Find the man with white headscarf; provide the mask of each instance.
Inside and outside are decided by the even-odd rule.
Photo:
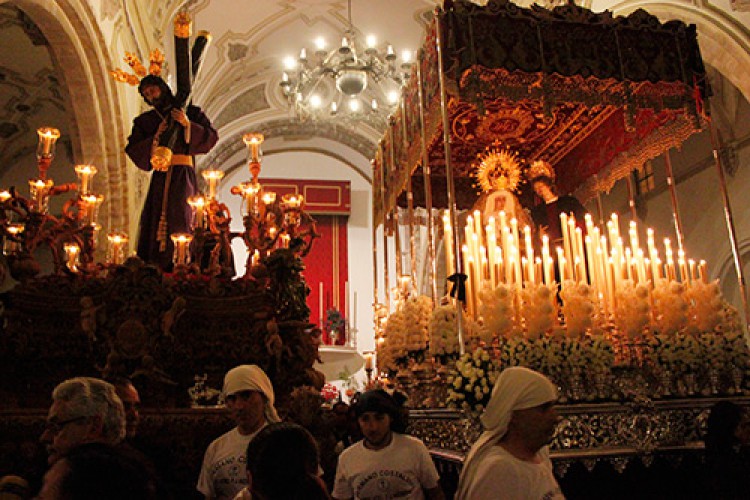
[[[245,469],[247,445],[261,429],[268,424],[281,421],[274,407],[274,391],[270,380],[263,370],[255,365],[241,365],[232,369],[225,375],[223,389],[226,406],[237,426],[212,442],[206,450],[197,488],[208,500],[232,500],[248,483]]]
[[[522,367],[511,367],[503,371],[497,380],[489,403],[481,418],[485,431],[472,447],[464,463],[456,499],[460,500],[505,499],[551,500],[564,498],[559,486],[554,477],[546,446],[552,440],[559,418],[554,407],[558,397],[557,389],[546,377],[539,373]]]

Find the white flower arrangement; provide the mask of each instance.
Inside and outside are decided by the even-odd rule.
[[[454,304],[449,303],[437,307],[432,313],[430,319],[428,328],[429,332],[429,353],[434,356],[455,356],[459,351],[459,344],[457,326],[457,309]]]
[[[688,322],[689,305],[686,299],[686,288],[684,284],[673,281],[662,280],[658,280],[653,291],[652,295],[654,306],[653,312],[652,331],[668,335],[672,335],[684,330]]]
[[[649,356],[651,363],[657,370],[668,371],[678,376],[688,373],[696,373],[700,367],[703,355],[701,343],[693,336],[684,334],[668,335],[656,334],[649,339]]]
[[[649,297],[649,291],[646,285],[641,283],[634,285],[632,280],[624,280],[623,286],[619,287],[616,293],[616,306],[614,316],[615,323],[619,331],[627,338],[632,339],[636,339],[641,337],[645,328],[649,323],[650,310]]]
[[[704,283],[700,281],[694,281],[685,294],[689,303],[689,311],[690,321],[688,325],[688,331],[697,334],[714,331],[720,326],[722,322],[725,305],[719,286],[718,280],[708,283]]]
[[[548,355],[548,345],[549,341],[545,338],[533,339],[526,339],[519,337],[515,337],[505,341],[501,344],[500,357],[501,366],[505,367],[512,366],[522,366],[542,372],[542,367],[545,363],[545,359]]]
[[[515,302],[516,296],[516,290],[514,286],[501,283],[494,290],[487,286],[483,287],[478,294],[480,303],[479,309],[479,313],[483,320],[483,325],[479,330],[480,338],[487,343],[490,343],[495,335],[501,338],[509,338],[519,329],[515,322],[516,310]]]
[[[429,336],[429,324],[433,307],[431,297],[420,295],[406,300],[401,309],[406,327],[405,336],[405,349],[410,352],[423,351],[426,349]]]
[[[560,293],[563,303],[562,310],[565,321],[565,325],[568,337],[577,338],[582,338],[586,331],[593,326],[593,319],[596,308],[596,298],[595,293],[592,287],[585,283],[577,283],[570,280],[565,282]]]
[[[615,360],[614,346],[610,340],[603,336],[597,335],[587,339],[585,350],[586,356],[586,365],[587,369],[594,373],[606,373],[610,372],[614,364]]]
[[[476,349],[471,353],[466,353],[460,357],[448,379],[448,393],[447,402],[449,407],[462,409],[477,414],[482,412],[489,401],[494,383],[498,374],[498,370],[489,353],[480,347]]]
[[[557,314],[556,285],[549,285],[541,283],[535,284],[528,283],[521,293],[522,301],[522,314],[525,320],[526,332],[526,337],[530,339],[538,339],[551,330],[557,325]]]

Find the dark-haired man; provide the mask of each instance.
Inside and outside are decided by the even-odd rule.
[[[171,268],[173,245],[169,235],[179,233],[192,233],[192,210],[186,200],[197,192],[197,183],[193,155],[208,153],[217,142],[218,135],[208,118],[198,107],[189,104],[186,111],[176,105],[176,100],[169,86],[159,76],[147,75],[139,83],[139,93],[153,109],[135,118],[125,151],[137,167],[145,171],[153,171],[149,188],[141,216],[137,253],[144,261],[160,265],[164,269]],[[152,165],[152,155],[171,122],[179,124],[175,142],[171,146],[172,156],[170,165]]]
[[[343,451],[339,459],[335,484],[332,496],[337,500],[366,498],[443,499],[443,494],[438,483],[439,476],[426,447],[419,439],[403,434],[406,426],[404,415],[393,397],[382,390],[373,390],[363,394],[353,407],[364,438]]]

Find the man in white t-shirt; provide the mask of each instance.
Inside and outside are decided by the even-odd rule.
[[[237,426],[212,442],[207,449],[204,457],[197,488],[208,500],[231,500],[248,484],[245,467],[247,446],[251,439],[267,424],[281,421],[274,407],[274,393],[272,385],[264,371],[256,365],[241,365],[230,370],[225,376],[223,390],[226,406]]]
[[[553,438],[559,419],[554,406],[558,397],[557,389],[544,375],[522,367],[511,367],[503,371],[495,384],[490,401],[481,418],[485,431],[471,449],[465,461],[461,474],[456,500],[548,500],[565,499],[553,474],[546,446]]]
[[[336,500],[353,499],[397,498],[410,500],[433,499],[442,500],[444,496],[438,482],[439,476],[426,447],[419,439],[402,434],[406,426],[399,405],[384,390],[373,390],[363,394],[353,408],[364,438],[343,451],[339,458],[334,488],[332,495]]]

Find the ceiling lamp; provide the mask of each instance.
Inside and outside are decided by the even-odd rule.
[[[281,89],[296,117],[302,121],[340,117],[366,121],[377,128],[384,126],[388,115],[392,112],[399,100],[401,88],[408,78],[412,67],[411,53],[405,50],[399,63],[392,45],[387,45],[384,52],[377,49],[377,42],[374,36],[367,36],[364,50],[359,46],[356,35],[357,31],[353,25],[351,13],[351,0],[348,0],[348,27],[343,34],[340,46],[330,51],[326,50],[325,42],[321,37],[315,41],[316,47],[312,60],[308,58],[306,47],[301,50],[298,58],[289,57],[284,61],[285,71],[282,76]]]

